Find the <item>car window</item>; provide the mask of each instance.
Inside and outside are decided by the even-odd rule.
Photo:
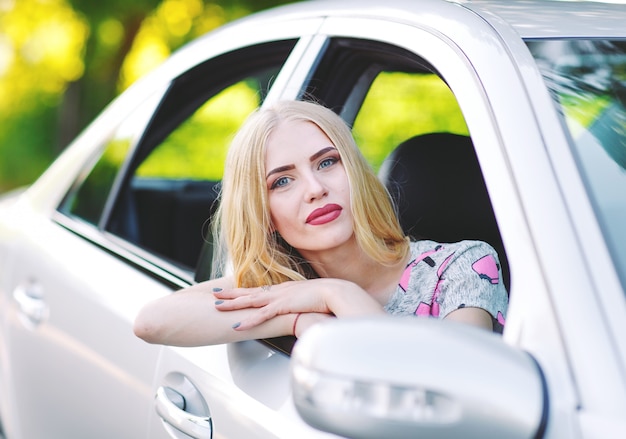
[[[119,171],[133,145],[136,143],[138,135],[147,124],[163,93],[157,93],[134,109],[123,121],[105,140],[92,159],[86,166],[64,198],[58,209],[61,213],[97,226],[103,214],[107,200]]]
[[[507,258],[484,179],[464,117],[456,98],[441,75],[430,62],[405,49],[381,42],[346,38],[332,38],[328,43],[322,56],[301,96],[302,100],[314,98],[336,111],[353,127],[353,134],[361,150],[390,192],[402,225],[406,233],[416,239],[430,239],[441,242],[454,242],[466,239],[484,240],[493,246],[499,254],[505,284],[508,290],[510,284]]]
[[[135,179],[179,179],[219,181],[222,177],[227,148],[232,136],[248,115],[260,105],[260,89],[262,85],[255,77],[249,77],[222,90],[199,107],[193,114],[170,133],[162,143],[158,145],[136,169]]]
[[[273,81],[294,45],[296,41],[283,41],[251,47],[223,55],[200,65],[175,80],[171,86],[130,159],[106,227],[108,231],[185,270],[194,271],[203,246],[208,254],[211,246],[210,220],[216,206],[226,153],[231,138],[248,115],[262,103]],[[202,272],[210,271],[210,257],[203,261]]]
[[[353,134],[364,155],[377,172],[391,151],[403,141],[417,135],[435,132],[447,132],[468,135],[467,126],[454,96],[445,83],[435,73],[410,73],[398,71],[381,71],[375,77],[356,116],[353,126]],[[428,111],[411,111],[412,108],[428,108]]]
[[[209,221],[217,205],[217,198],[227,150],[231,138],[248,115],[261,104],[259,91],[261,84],[253,78],[247,78],[224,89],[211,98],[169,134],[161,144],[157,145],[136,169],[130,181],[129,186],[135,211],[136,230],[122,229],[128,239],[175,262],[190,268],[194,268],[203,243],[211,239]]]
[[[546,41],[528,41],[527,45],[531,51],[551,92],[554,104],[564,120],[564,125],[569,131],[572,148],[609,248],[622,284],[626,291],[626,191],[622,190],[626,184],[626,40],[564,40],[554,39]]]

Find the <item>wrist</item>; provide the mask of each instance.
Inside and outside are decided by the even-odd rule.
[[[295,331],[294,334],[297,338],[303,334],[307,330],[311,327],[318,323],[326,320],[331,318],[335,318],[335,316],[331,314],[323,313],[314,312],[310,313],[300,313],[300,314],[297,320],[294,318],[295,325],[294,326]]]
[[[296,337],[297,337],[297,329],[298,321],[300,318],[302,314],[303,313],[297,313],[293,321],[292,330],[292,335]]]

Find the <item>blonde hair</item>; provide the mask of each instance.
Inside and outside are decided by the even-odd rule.
[[[280,122],[301,121],[312,122],[322,130],[338,150],[349,182],[356,240],[365,253],[382,264],[391,265],[403,259],[408,254],[408,239],[402,231],[386,188],[379,180],[357,147],[349,128],[341,118],[331,110],[313,102],[295,101],[282,101],[253,112],[235,136],[228,152],[222,184],[221,200],[214,226],[218,237],[218,246],[225,246],[219,253],[228,256],[233,270],[235,285],[240,288],[281,283],[290,280],[300,280],[317,276],[306,261],[272,229],[265,175],[265,154],[267,139]]]

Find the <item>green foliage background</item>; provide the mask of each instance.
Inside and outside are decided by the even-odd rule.
[[[227,22],[256,11],[291,2],[283,0],[109,0],[101,2],[90,0],[0,0],[0,192],[30,183],[39,175],[73,138],[116,96],[138,78],[161,63],[171,52],[187,42]]]
[[[115,0],[100,2],[89,0],[0,0],[0,192],[31,183],[62,150],[112,99],[140,77],[156,67],[178,48],[193,39],[227,22],[254,12],[290,2],[285,0]],[[446,131],[468,134],[455,98],[437,75],[407,75],[400,73],[379,74],[353,127],[355,137],[369,161],[377,168],[390,150],[402,140],[423,132]],[[194,152],[204,150],[208,136],[218,136],[212,143],[223,144],[229,133],[206,133],[205,126],[222,126],[234,131],[256,103],[251,103],[249,94],[255,91],[245,87],[229,92],[240,95],[238,99],[229,98],[223,102],[241,102],[241,108],[222,108],[218,101],[199,113],[167,141],[176,148],[166,148],[139,172],[146,175],[175,176],[202,174],[209,168],[214,173],[203,178],[220,179],[224,153],[212,155],[210,164]],[[189,163],[195,164],[196,170],[190,168]],[[414,111],[427,107],[429,111]]]

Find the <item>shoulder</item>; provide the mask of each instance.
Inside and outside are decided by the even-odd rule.
[[[497,252],[490,244],[482,241],[470,240],[466,240],[447,246],[448,253],[452,250],[454,250],[453,258],[456,266],[470,267],[473,272],[477,273],[481,276],[486,276],[497,277],[500,270],[500,264]]]
[[[492,255],[497,261],[498,257],[496,250],[489,244],[483,241],[473,240],[467,240],[451,243],[442,243],[429,240],[420,240],[418,241],[411,241],[410,246],[412,258],[414,258],[425,253],[439,253],[442,255],[453,255],[457,257],[471,257],[474,255]]]
[[[493,278],[499,277],[500,265],[498,255],[494,248],[486,242],[474,240],[468,240],[452,243],[441,243],[428,240],[412,241],[410,245],[411,251],[411,261],[421,261],[430,262],[431,267],[437,267],[438,275],[441,276],[445,272],[450,273],[460,271],[471,271],[480,275]]]
[[[411,249],[426,249],[440,247],[444,247],[448,249],[460,250],[475,249],[487,249],[490,251],[495,252],[492,246],[486,242],[477,240],[466,240],[455,242],[447,243],[430,240],[418,240],[414,241],[411,241],[410,244]]]

